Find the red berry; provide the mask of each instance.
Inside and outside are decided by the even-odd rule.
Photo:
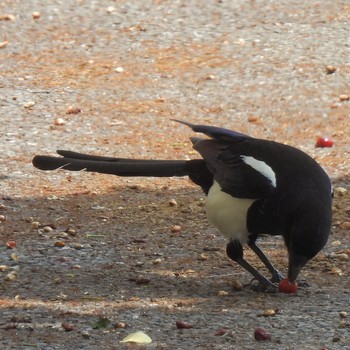
[[[296,293],[298,289],[298,285],[296,282],[292,283],[290,281],[288,278],[284,278],[279,284],[279,290],[280,292],[289,294]]]
[[[271,339],[271,335],[263,328],[256,328],[254,334],[254,336],[255,340],[260,341],[270,340]]]
[[[318,137],[316,143],[316,147],[320,147],[322,148],[327,147],[331,147],[333,146],[333,142],[331,138],[323,137]]]
[[[7,248],[12,249],[16,248],[16,242],[12,240],[8,241],[6,243]]]

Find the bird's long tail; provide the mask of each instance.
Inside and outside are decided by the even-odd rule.
[[[64,150],[58,150],[57,152],[61,157],[38,155],[33,158],[32,162],[35,167],[39,169],[48,171],[58,169],[63,169],[71,171],[85,171],[124,176],[137,177],[135,176],[158,177],[189,176],[192,181],[202,187],[206,193],[212,183],[212,176],[202,159],[192,160],[150,160],[136,159],[118,158],[90,155]]]

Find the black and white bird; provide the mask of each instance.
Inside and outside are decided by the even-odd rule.
[[[257,139],[241,133],[217,127],[202,125],[197,125],[175,120],[190,127],[195,131],[206,135],[210,138],[191,138],[194,148],[201,155],[203,159],[185,160],[150,160],[117,158],[87,155],[69,151],[58,150],[59,157],[37,155],[33,158],[33,165],[42,170],[66,169],[72,171],[87,171],[124,176],[168,177],[177,176],[188,176],[193,182],[201,187],[207,196],[206,201],[206,212],[208,221],[218,229],[228,240],[226,252],[228,256],[252,274],[262,288],[271,291],[277,291],[277,284],[284,278],[255,243],[260,234],[282,235],[288,252],[288,277],[284,280],[294,286],[301,270],[309,260],[319,253],[326,243],[331,229],[332,211],[332,188],[330,180],[326,173],[316,161],[307,154],[296,148],[269,140]],[[271,272],[271,279],[266,278],[244,259],[243,247],[246,243]]]

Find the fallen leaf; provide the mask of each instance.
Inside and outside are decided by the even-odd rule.
[[[121,343],[125,343],[129,342],[141,344],[148,344],[152,343],[152,340],[148,335],[141,331],[138,331],[130,334],[120,341]]]
[[[110,324],[110,320],[107,318],[101,318],[91,327],[94,329],[100,329],[107,328]]]

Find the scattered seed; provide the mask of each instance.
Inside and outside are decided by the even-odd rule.
[[[55,247],[65,247],[65,242],[61,241],[56,241],[54,244]]]
[[[157,265],[163,262],[164,261],[160,258],[158,258],[154,260],[153,263],[153,264]]]
[[[16,17],[14,15],[10,14],[4,14],[6,15],[1,15],[0,18],[0,22],[1,20],[8,21],[15,21],[16,19]]]
[[[106,10],[106,12],[110,14],[111,13],[115,11],[115,8],[113,6],[109,6]]]
[[[230,294],[226,291],[221,290],[216,294],[219,296],[227,296]]]
[[[126,328],[126,324],[123,322],[116,322],[114,326],[114,328]]]
[[[35,102],[33,101],[29,101],[24,104],[24,108],[29,109],[27,108],[31,108],[35,106]]]
[[[63,118],[57,117],[59,118],[55,118],[53,122],[53,124],[57,126],[61,126],[65,124],[66,122]]]
[[[124,68],[122,67],[119,67],[115,68],[115,70],[117,73],[121,73],[124,72]]]
[[[32,11],[32,15],[33,19],[39,19],[41,17],[41,13],[37,11],[33,12]]]
[[[177,329],[189,329],[193,328],[193,325],[187,322],[179,320],[180,321],[176,321],[176,325]]]
[[[347,95],[343,94],[339,96],[339,100],[342,101],[346,101],[350,100],[350,95]]]
[[[58,239],[59,238],[63,238],[64,239],[68,237],[68,234],[65,232],[61,232],[57,234]]]
[[[336,67],[331,65],[327,65],[326,68],[326,70],[327,74],[331,74],[336,72],[337,68]]]
[[[38,229],[40,227],[40,223],[37,221],[33,221],[31,224],[32,228],[34,229]]]
[[[229,333],[230,333],[231,330],[228,328],[222,327],[224,328],[221,328],[215,331],[214,336],[223,336]]]
[[[10,272],[5,276],[5,280],[8,281],[12,281],[16,279],[17,277],[17,273],[16,271],[12,271]]]
[[[4,42],[0,42],[0,49],[4,48],[8,45],[9,41],[2,41]]]
[[[271,335],[263,328],[258,327],[260,328],[256,328],[254,332],[254,339],[258,341],[264,341],[269,340],[271,339]]]
[[[346,230],[350,230],[350,221],[346,221],[341,224],[341,228]]]
[[[339,313],[339,317],[343,319],[345,319],[348,315],[348,313],[344,311],[340,311]]]
[[[201,253],[199,257],[200,262],[201,261],[204,261],[208,260],[208,256],[206,254],[202,253]]]
[[[141,278],[137,278],[135,281],[136,284],[138,285],[149,284],[151,280],[149,278],[143,277],[139,277]]]
[[[343,271],[339,268],[338,267],[334,267],[330,270],[330,274],[338,275],[341,276],[343,275]]]
[[[337,195],[342,197],[346,194],[347,190],[346,188],[342,187],[335,187],[334,189],[334,193]]]
[[[79,243],[74,243],[72,246],[74,249],[79,250],[83,249],[83,245]]]
[[[71,226],[69,226],[65,231],[68,235],[72,236],[76,236],[77,233],[75,228]]]
[[[332,339],[332,342],[340,342],[341,340],[341,339],[340,335],[334,335]]]
[[[258,117],[254,115],[249,115],[248,118],[248,122],[253,123],[257,123],[259,121],[259,117]]]
[[[175,199],[170,199],[169,201],[169,205],[172,206],[177,206],[177,203]]]
[[[17,254],[13,253],[11,254],[11,258],[14,262],[18,262],[19,260],[19,256]]]
[[[75,328],[75,326],[73,324],[69,323],[63,322],[61,325],[63,329],[67,332],[70,332],[74,330]]]
[[[81,109],[73,106],[69,106],[66,111],[66,114],[77,114],[81,112]]]
[[[10,322],[12,323],[7,323],[1,327],[2,329],[7,330],[15,329],[17,328],[17,324],[15,323],[14,323]]]
[[[43,229],[44,232],[48,233],[53,231],[52,227],[50,226],[44,226]]]
[[[235,280],[233,280],[232,285],[233,290],[237,291],[241,291],[243,287],[241,283],[239,281]]]
[[[175,225],[171,228],[171,232],[174,233],[176,233],[181,231],[181,226],[177,225]]]
[[[262,316],[267,317],[275,316],[276,314],[276,310],[272,309],[267,309],[263,312]]]
[[[6,271],[9,267],[6,265],[0,265],[0,272],[2,272]]]

